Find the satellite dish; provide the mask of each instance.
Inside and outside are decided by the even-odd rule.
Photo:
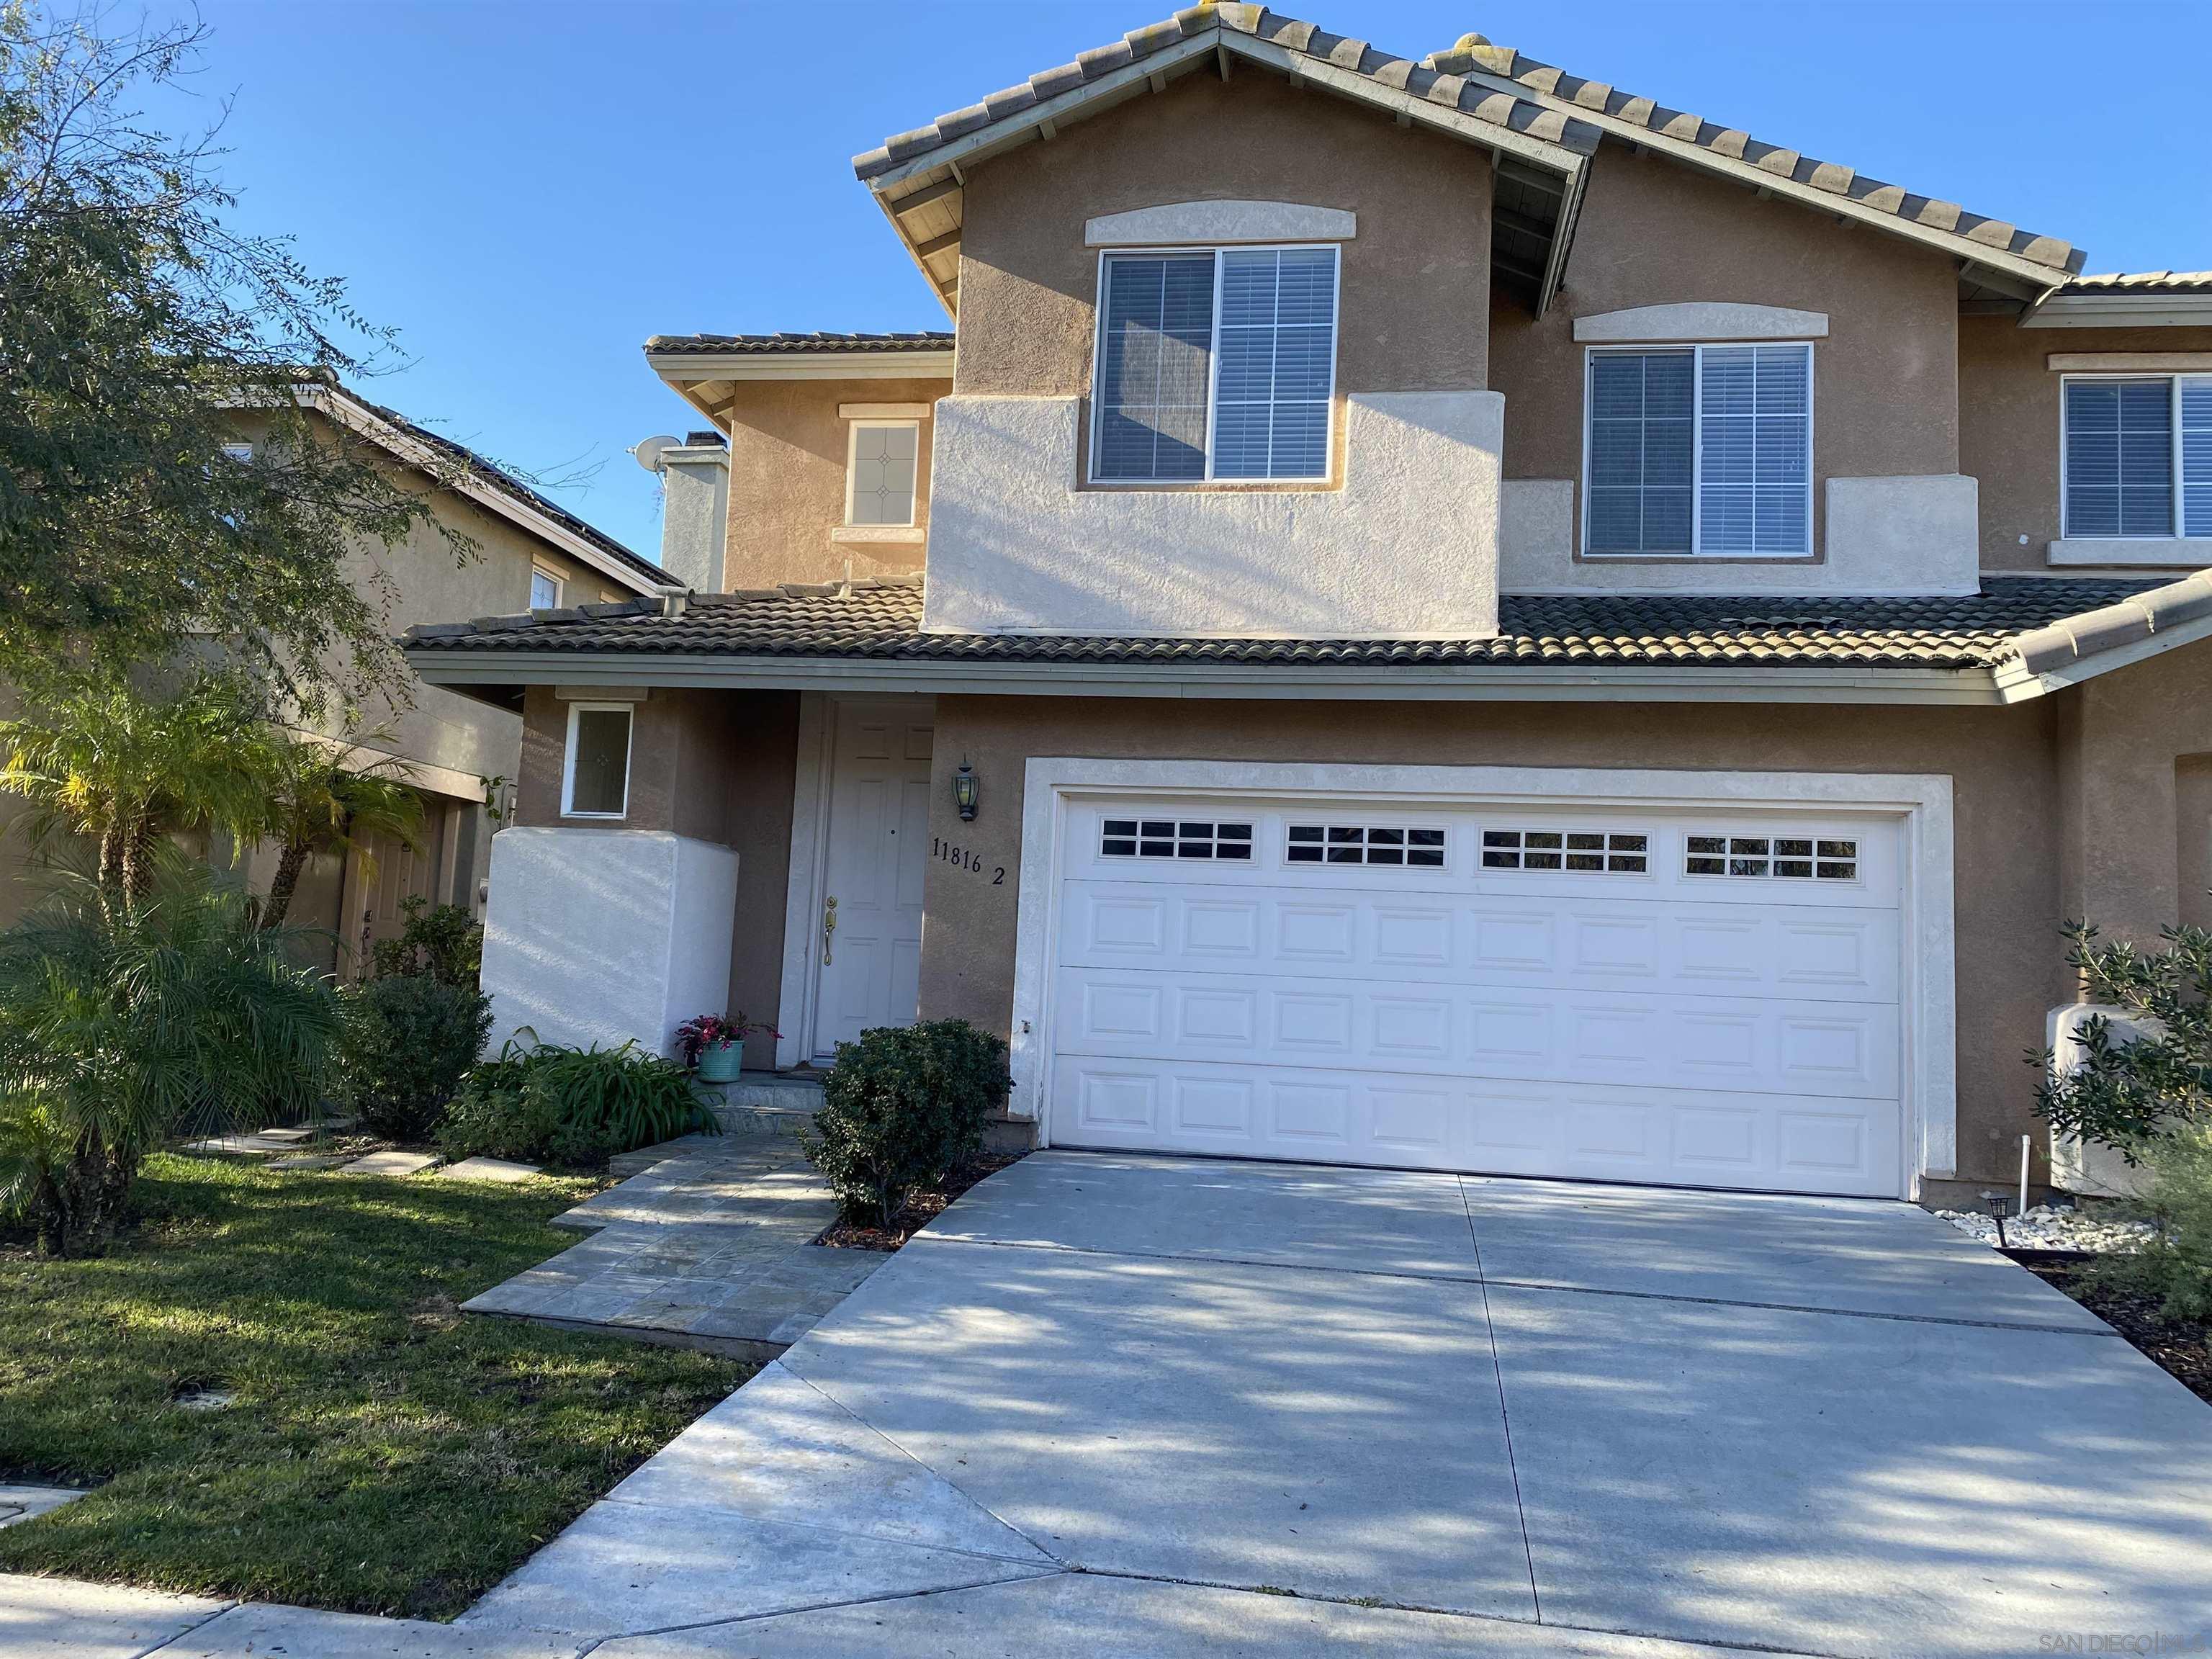
[[[630,453],[642,469],[658,474],[665,470],[665,455],[666,452],[682,447],[680,441],[672,435],[658,434],[645,439],[632,447]]]

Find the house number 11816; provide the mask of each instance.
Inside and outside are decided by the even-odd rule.
[[[981,873],[987,866],[973,850],[957,846],[933,836],[932,842],[932,855],[971,873]],[[993,885],[1003,884],[1006,871],[1004,866],[993,866]]]

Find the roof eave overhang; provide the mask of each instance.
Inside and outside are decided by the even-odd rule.
[[[1426,127],[1559,176],[1566,204],[1578,203],[1587,155],[1568,146],[1480,119],[1457,108],[1391,88],[1360,73],[1216,24],[1158,52],[931,149],[865,180],[900,240],[948,313],[957,316],[957,235],[927,256],[901,221],[902,203],[948,181],[964,187],[964,169],[1037,138],[1054,137],[1060,125],[1143,92],[1163,90],[1170,76],[1212,60],[1225,69],[1228,59],[1242,59],[1389,114],[1406,125]],[[1565,264],[1564,234],[1556,238],[1538,308],[1548,302]],[[956,274],[948,277],[931,270],[927,258],[949,255]],[[1525,88],[1510,88],[1510,95],[1523,105],[1539,103]],[[1583,112],[1567,111],[1570,122],[1583,118]],[[1560,226],[1571,224],[1563,206]]]
[[[1978,270],[1984,279],[1992,275],[2005,279],[2002,284],[2032,299],[2048,293],[2068,280],[2072,271],[2025,258],[1972,239],[1865,205],[1845,194],[1829,191],[1707,149],[1562,98],[1543,94],[1508,77],[1477,66],[1459,71],[1468,80],[1586,122],[1616,141],[1722,176],[1758,192],[1929,246]],[[2081,261],[2078,250],[2071,257],[2075,266]]]
[[[682,583],[658,583],[550,516],[471,474],[454,476],[451,460],[440,451],[406,433],[343,392],[313,386],[303,389],[300,402],[378,445],[399,459],[442,483],[477,506],[519,526],[547,544],[617,582],[631,592],[649,596],[686,590]]]
[[[2212,294],[2161,293],[2153,291],[2136,293],[2052,294],[2022,316],[2019,325],[2024,328],[2057,329],[2075,328],[2212,327]]]
[[[737,384],[761,382],[951,380],[954,351],[949,347],[937,349],[714,353],[693,351],[646,351],[647,362],[660,379],[718,429],[729,434],[732,401]]]
[[[405,652],[410,664],[426,683],[455,689],[538,684],[1019,696],[1109,696],[1217,700],[1605,702],[1997,705],[2025,699],[2002,694],[1990,670],[1852,666],[1486,665],[1389,667],[1012,662],[595,652],[561,653],[417,647]]]

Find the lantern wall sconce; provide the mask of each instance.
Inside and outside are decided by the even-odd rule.
[[[973,821],[976,816],[980,791],[980,783],[969,763],[963,758],[952,780],[952,795],[960,818],[963,821]]]

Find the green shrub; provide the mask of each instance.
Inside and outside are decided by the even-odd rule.
[[[495,1058],[476,1066],[463,1083],[437,1139],[448,1157],[487,1156],[574,1166],[597,1165],[615,1155],[694,1132],[719,1133],[721,1126],[682,1066],[638,1049],[633,1041],[611,1049],[542,1044],[526,1048],[511,1040]]]
[[[2154,1224],[2157,1232],[2139,1253],[2101,1257],[2094,1271],[2106,1283],[2159,1297],[2166,1316],[2182,1320],[2212,1320],[2212,1126],[2200,1122],[2179,1126],[2138,1143],[2137,1156],[2151,1175],[2147,1198],[2130,1207]]]
[[[2132,1164],[2164,1127],[2212,1121],[2212,931],[2193,927],[2167,927],[2160,950],[2140,949],[2127,940],[2103,943],[2094,927],[2073,923],[2064,931],[2069,943],[2066,963],[2078,972],[2091,1000],[2123,1009],[2148,1030],[2139,1040],[2117,1042],[2108,1020],[2094,1016],[2081,1025],[2081,1064],[2065,1076],[2053,1076],[2050,1051],[2032,1054],[2029,1060],[2045,1073],[2039,1089],[2039,1111],[2059,1133],[2114,1146]]]
[[[375,940],[371,948],[373,970],[376,976],[427,975],[442,982],[473,990],[478,988],[483,929],[465,908],[447,903],[430,908],[419,894],[400,901],[406,921],[399,936]]]
[[[453,986],[427,975],[393,975],[373,979],[343,994],[343,1021],[338,1049],[343,1098],[370,1130],[403,1142],[425,1139],[438,1127],[462,1079],[476,1061],[489,1034],[491,1018],[489,1000],[471,986]]]
[[[983,1123],[1009,1087],[1006,1042],[955,1018],[904,1027],[866,1030],[858,1042],[841,1043],[824,1085],[824,1103],[802,1138],[806,1152],[836,1196],[842,1216],[854,1225],[887,1225],[917,1192],[981,1151]]]

